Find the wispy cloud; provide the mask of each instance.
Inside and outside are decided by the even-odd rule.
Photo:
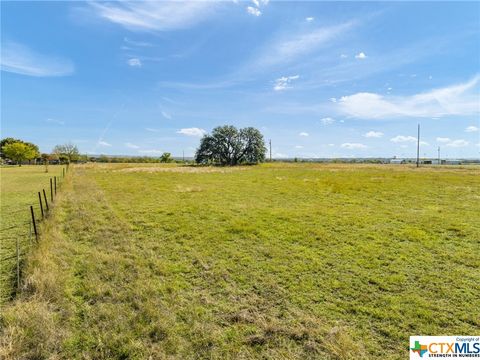
[[[299,79],[299,75],[295,75],[293,76],[284,76],[275,80],[275,83],[273,89],[276,91],[280,91],[285,90],[289,88],[291,88],[290,83],[294,80],[295,80]]]
[[[74,71],[74,65],[70,60],[59,57],[41,54],[21,44],[10,41],[2,42],[2,55],[0,58],[2,72],[3,71],[25,75],[39,77],[50,77],[71,75]]]
[[[138,58],[131,58],[127,60],[127,64],[132,67],[142,67],[142,63],[140,59]]]
[[[395,137],[390,139],[390,141],[395,143],[412,142],[416,142],[417,140],[418,139],[412,136],[407,136],[399,135]]]
[[[450,142],[446,144],[446,146],[451,147],[464,147],[469,145],[469,142],[463,139],[456,139],[458,140],[453,140]]]
[[[479,127],[475,126],[468,126],[465,130],[465,132],[477,132],[479,131]]]
[[[446,143],[451,142],[451,139],[450,138],[438,137],[437,136],[436,141],[442,143]]]
[[[248,13],[254,16],[258,16],[257,17],[261,15],[262,13],[258,8],[250,6],[247,6],[246,9]]]
[[[384,134],[382,132],[376,131],[370,131],[366,133],[365,132],[364,137],[369,138],[379,138],[383,137]]]
[[[314,21],[315,18],[313,17],[307,17],[304,19],[308,22],[310,22]]]
[[[173,119],[172,118],[172,116],[168,113],[167,112],[162,110],[161,113],[163,117],[169,120]]]
[[[98,16],[112,22],[120,25],[130,30],[143,31],[166,31],[189,28],[203,21],[214,13],[220,2],[202,1],[124,1],[110,3],[98,2],[91,2],[89,3]]]
[[[480,99],[475,89],[480,81],[480,76],[478,75],[467,82],[433,90],[411,96],[395,97],[387,97],[373,93],[359,93],[352,95],[342,97],[338,103],[339,111],[356,118],[378,119],[397,117],[438,117],[458,115],[470,115],[480,113]]]
[[[125,146],[128,148],[133,149],[137,149],[141,148],[139,146],[129,142],[128,142],[126,144],[125,142]]]
[[[367,147],[366,145],[359,143],[344,143],[340,145],[343,148],[351,150],[358,149],[366,149]]]
[[[350,30],[354,26],[354,22],[346,22],[338,25],[305,30],[303,29],[294,33],[290,32],[278,36],[263,52],[256,61],[255,66],[272,66],[284,63],[288,63],[301,57],[318,50],[343,34]]]
[[[325,117],[320,120],[321,121],[323,125],[329,125],[334,123],[335,121],[336,120],[330,117]]]
[[[202,137],[207,132],[203,129],[194,127],[192,128],[185,128],[181,129],[176,133],[182,134],[187,136]]]
[[[300,131],[299,136],[306,137],[310,136],[309,135],[309,133],[305,132],[301,132]]]
[[[124,42],[128,45],[136,47],[154,47],[154,44],[150,43],[151,42],[139,41],[133,40],[126,37],[124,37]]]
[[[113,146],[109,143],[105,141],[101,140],[99,142],[98,140],[98,145],[101,146],[106,147],[110,147]]]
[[[153,128],[147,128],[149,127],[145,128],[146,131],[153,132],[158,132],[161,130]]]

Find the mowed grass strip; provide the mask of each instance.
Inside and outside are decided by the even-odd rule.
[[[72,185],[55,215],[62,228],[48,228],[42,247],[30,260],[29,279],[24,295],[4,316],[4,354],[24,354],[47,357],[55,354],[64,358],[300,358],[354,359],[376,357],[400,359],[408,356],[408,335],[476,334],[480,328],[480,256],[478,250],[480,243],[479,168],[440,168],[420,169],[382,166],[269,164],[255,167],[228,169],[219,168],[145,167],[119,165],[77,167]]]

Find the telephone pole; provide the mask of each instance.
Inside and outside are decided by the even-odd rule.
[[[420,124],[418,124],[417,142],[417,155],[416,166],[418,169],[419,165],[419,156],[420,140]]]
[[[182,150],[182,161],[185,162],[184,150]]]
[[[269,148],[270,158],[270,162],[272,162],[272,153],[271,138],[269,141]]]
[[[441,163],[440,152],[440,146],[438,146],[438,165],[442,164]]]

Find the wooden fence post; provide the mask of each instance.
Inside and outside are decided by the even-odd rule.
[[[54,177],[54,192],[56,196],[57,193],[57,179],[55,175]]]

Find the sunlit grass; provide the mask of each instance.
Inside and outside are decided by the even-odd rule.
[[[76,167],[73,179],[53,216],[58,225],[48,224],[42,244],[29,262],[27,286],[23,296],[4,316],[5,330],[4,343],[9,343],[10,354],[41,356],[56,354],[64,358],[252,358],[326,358],[353,359],[378,357],[396,359],[407,358],[409,335],[477,334],[480,327],[480,253],[480,173],[478,168],[421,168],[390,166],[287,164],[267,164],[260,166],[241,168],[186,168],[153,166],[148,171],[137,165],[93,165]],[[48,340],[41,347],[35,346],[35,337]]]

